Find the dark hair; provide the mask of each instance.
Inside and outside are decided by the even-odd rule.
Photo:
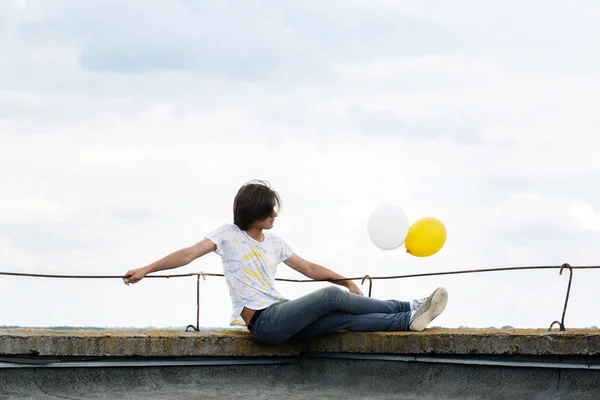
[[[234,214],[234,224],[238,226],[241,230],[247,230],[250,225],[254,222],[268,218],[276,207],[279,208],[281,205],[281,200],[277,192],[271,189],[268,182],[260,180],[253,180],[243,185],[239,190],[234,200],[233,212]]]

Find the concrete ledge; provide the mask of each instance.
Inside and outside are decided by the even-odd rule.
[[[232,330],[190,332],[170,330],[70,330],[24,329],[0,329],[0,355],[65,356],[130,356],[153,357],[197,356],[284,356],[297,355],[301,352],[297,344],[289,344],[277,347],[260,345],[253,340],[249,332]]]
[[[544,356],[548,355],[559,356],[591,356],[600,354],[600,329],[571,330],[564,332],[548,331],[544,329],[534,330],[517,329],[505,330],[473,329],[431,329],[423,332],[361,333],[316,338],[304,344],[302,351],[315,352],[406,354],[453,355],[521,355]]]
[[[600,355],[600,329],[572,329],[565,332],[515,329],[507,330],[467,329],[432,329],[421,332],[351,333],[347,332],[328,335],[307,341],[275,346],[267,346],[256,343],[247,331],[221,330],[193,332],[158,330],[72,330],[24,329],[0,329],[0,356],[104,356],[125,357],[129,356],[148,357],[246,357],[297,356],[304,352],[317,353],[423,354],[436,355],[470,355],[595,356]]]

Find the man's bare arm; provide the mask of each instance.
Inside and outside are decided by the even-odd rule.
[[[293,269],[314,280],[337,280],[332,283],[347,287],[351,293],[362,295],[364,295],[360,289],[353,281],[347,280],[344,276],[340,275],[335,272],[320,265],[308,261],[304,259],[296,254],[292,254],[284,263]]]
[[[203,240],[189,247],[178,250],[144,267],[127,271],[128,272],[124,275],[129,278],[124,278],[124,283],[128,285],[131,283],[136,283],[138,282],[149,273],[164,270],[177,268],[186,265],[199,258],[215,250],[216,246],[213,242],[207,239],[203,239]]]

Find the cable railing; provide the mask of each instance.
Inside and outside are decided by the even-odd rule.
[[[564,323],[572,284],[573,275],[573,271],[577,269],[581,270],[600,269],[600,265],[574,266],[566,263],[562,265],[517,266],[481,269],[460,270],[384,276],[374,276],[366,275],[359,277],[353,277],[340,279],[326,280],[275,278],[278,281],[302,283],[313,282],[325,282],[350,281],[360,280],[362,286],[367,279],[369,283],[368,297],[371,297],[372,291],[373,281],[377,280],[400,279],[436,276],[495,272],[530,270],[539,270],[558,269],[561,276],[563,273],[564,269],[569,269],[569,278],[567,286],[561,320],[556,320],[552,322],[547,331],[551,331],[555,325],[558,325],[560,331],[567,331]],[[195,331],[200,331],[200,294],[201,278],[206,281],[206,277],[225,277],[223,273],[193,272],[195,273],[173,274],[150,274],[145,276],[144,279],[151,278],[163,278],[168,279],[172,278],[195,277],[197,281],[196,288],[196,303],[197,307],[196,320],[196,325],[188,324],[185,330],[193,329]],[[80,279],[122,279],[130,277],[129,275],[80,275],[58,274],[48,274],[17,272],[6,272],[0,271],[0,275],[9,276],[33,278]]]

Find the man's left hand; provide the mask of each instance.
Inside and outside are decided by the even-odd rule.
[[[349,287],[349,292],[357,295],[364,296],[364,295],[360,289],[356,284],[352,283]]]

